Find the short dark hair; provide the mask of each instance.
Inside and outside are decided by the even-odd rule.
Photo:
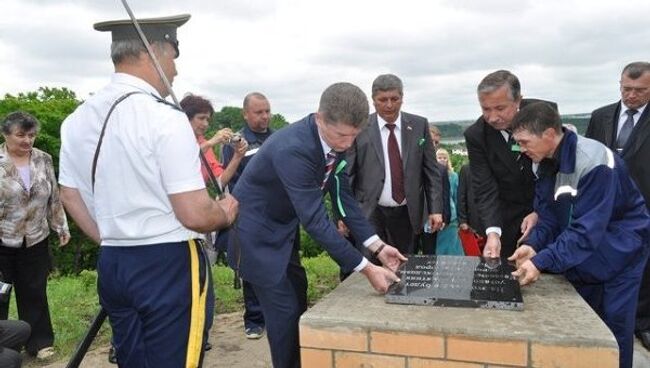
[[[358,128],[363,128],[367,123],[369,111],[369,107],[368,100],[364,92],[358,87],[350,83],[344,82],[340,82],[330,86],[322,93],[318,110],[327,124],[342,123]]]
[[[650,62],[632,62],[623,68],[622,74],[634,80],[640,78],[645,72],[650,73]]]
[[[403,94],[403,84],[400,78],[393,74],[384,74],[379,76],[373,81],[372,88],[372,97],[374,97],[380,92],[384,92],[388,91],[397,90],[401,97]]]
[[[263,100],[268,100],[265,95],[259,92],[249,92],[245,97],[243,101],[243,106],[242,106],[244,110],[247,110],[248,106],[250,103],[251,98],[255,97],[256,98]]]
[[[214,113],[214,109],[210,101],[200,96],[188,94],[180,101],[180,105],[183,110],[186,114],[189,120],[192,120],[195,115],[202,113],[208,113],[211,117]]]
[[[2,133],[7,135],[11,134],[12,129],[15,125],[21,130],[25,132],[30,131],[34,129],[38,129],[39,125],[39,121],[35,117],[28,113],[23,111],[16,111],[8,114],[2,121],[1,128]]]
[[[518,101],[521,97],[521,88],[520,83],[517,77],[509,71],[505,70],[499,70],[489,74],[481,80],[477,88],[477,94],[490,93],[504,86],[508,86],[510,93],[510,97],[512,101]]]
[[[561,120],[558,112],[547,102],[534,102],[523,107],[515,116],[511,124],[511,128],[513,132],[520,130],[526,130],[535,135],[541,136],[543,132],[549,128],[553,128],[557,133],[561,132],[562,126]]]

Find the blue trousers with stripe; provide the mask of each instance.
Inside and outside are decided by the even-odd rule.
[[[190,337],[190,324],[193,319],[210,318],[207,310],[213,310],[214,299],[211,292],[207,297],[207,306],[202,306],[197,315],[191,315],[192,299],[192,286],[191,267],[198,268],[199,282],[201,286],[210,281],[206,276],[206,263],[204,255],[199,244],[195,244],[198,261],[191,264],[190,245],[186,242],[124,247],[105,246],[101,247],[98,263],[98,292],[101,306],[107,311],[113,332],[113,339],[116,349],[119,367],[164,367],[176,368],[185,367],[188,355],[202,355],[201,349],[207,338],[207,328],[209,324],[205,323],[199,348],[188,352]]]

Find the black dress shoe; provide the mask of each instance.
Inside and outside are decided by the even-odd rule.
[[[648,350],[650,351],[650,330],[647,330],[639,332],[638,331],[637,335],[641,341],[642,345]]]
[[[211,343],[206,341],[206,343],[204,345],[204,351],[208,351],[212,349],[212,345]]]
[[[115,348],[112,344],[111,346],[108,353],[108,362],[112,364],[117,364],[117,357]]]

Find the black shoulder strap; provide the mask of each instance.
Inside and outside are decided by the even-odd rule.
[[[202,166],[204,167],[208,174],[208,178],[216,191],[218,196],[222,195],[223,190],[217,179],[214,174],[206,158],[201,149],[200,150],[199,155],[201,162]],[[184,112],[180,107],[158,96],[151,94],[158,102],[169,106],[174,109],[179,111]]]
[[[94,191],[95,177],[97,162],[98,157],[105,132],[107,125],[109,119],[116,106],[124,100],[132,95],[136,94],[145,93],[140,91],[133,91],[125,94],[118,98],[113,104],[109,110],[107,115],[103,123],[102,129],[100,134],[99,139],[95,152],[93,159],[92,168],[92,174],[91,178],[93,191]]]
[[[152,93],[151,96],[155,99],[160,103],[164,104],[174,109],[175,110],[182,112],[184,112],[180,107],[175,104],[168,101]]]

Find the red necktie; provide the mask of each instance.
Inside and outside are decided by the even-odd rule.
[[[392,192],[392,197],[399,205],[405,200],[404,180],[402,162],[396,137],[394,133],[395,124],[387,124],[385,125],[390,131],[387,144],[391,176]]]
[[[334,167],[334,166],[336,159],[336,153],[333,151],[331,151],[327,153],[326,160],[325,173],[323,181],[322,180],[321,191],[325,186],[327,181]]]

